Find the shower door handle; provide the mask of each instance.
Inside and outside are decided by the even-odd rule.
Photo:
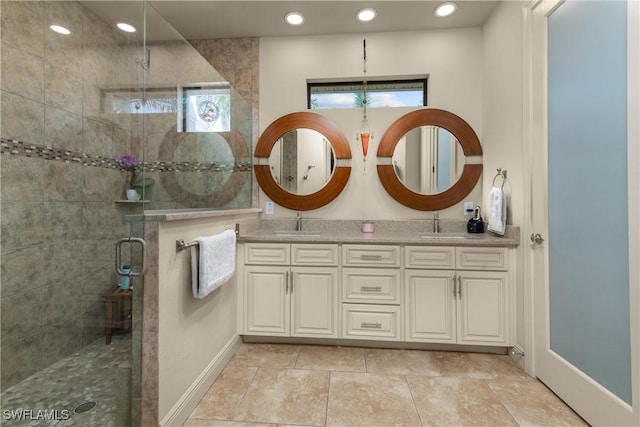
[[[146,242],[144,239],[135,237],[128,237],[119,239],[116,244],[116,252],[115,257],[116,271],[118,275],[123,276],[142,276],[146,269]],[[128,244],[136,243],[140,244],[142,249],[142,266],[140,271],[136,272],[132,270],[127,272],[127,271],[122,270],[122,245],[125,243],[130,243]]]

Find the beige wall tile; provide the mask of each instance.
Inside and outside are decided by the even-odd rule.
[[[32,54],[42,56],[44,53],[44,1],[3,1],[2,6],[1,23],[2,43],[9,44]]]
[[[19,49],[10,45],[6,44],[2,47],[1,74],[1,87],[5,90],[37,102],[44,102],[44,60],[42,56],[35,55]]]

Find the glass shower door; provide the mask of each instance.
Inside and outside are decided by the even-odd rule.
[[[2,30],[2,84],[0,88],[1,254],[1,305],[2,309],[1,374],[1,425],[8,426],[39,425],[124,426],[137,423],[134,386],[139,382],[140,361],[132,357],[133,341],[140,340],[139,328],[141,308],[136,296],[142,288],[142,277],[131,277],[129,291],[119,292],[121,281],[115,269],[115,243],[120,237],[142,237],[143,201],[128,201],[126,194],[132,174],[123,158],[135,158],[140,179],[145,175],[144,121],[138,112],[121,110],[122,100],[143,96],[145,72],[140,65],[144,44],[141,36],[127,35],[77,1],[2,2],[0,10]],[[144,24],[144,1],[129,2],[132,22]],[[140,248],[123,248],[123,256],[136,270],[140,265]]]

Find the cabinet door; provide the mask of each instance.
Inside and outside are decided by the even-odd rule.
[[[293,267],[292,272],[292,279],[290,292],[291,296],[292,336],[317,337],[338,338],[338,333],[337,329],[338,319],[337,309],[338,305],[338,269],[334,267]]]
[[[288,336],[290,320],[289,313],[289,296],[287,292],[289,275],[289,267],[255,266],[245,266],[244,280],[245,286],[245,305],[244,309],[245,317],[245,333],[251,335],[279,335]]]
[[[458,320],[458,342],[466,344],[501,345],[508,345],[508,277],[506,272],[459,272],[459,283],[461,294],[459,299]]]
[[[415,341],[445,343],[456,343],[456,330],[455,326],[456,314],[456,303],[453,280],[454,276],[454,271],[418,270],[405,270],[405,279],[406,332],[405,341]]]

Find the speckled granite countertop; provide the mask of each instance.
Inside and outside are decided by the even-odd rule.
[[[275,219],[273,220],[259,220],[241,223],[238,242],[282,242],[315,243],[343,243],[400,244],[454,246],[477,246],[516,247],[520,244],[519,227],[507,226],[507,231],[503,237],[490,232],[476,234],[466,233],[466,221],[440,220],[440,233],[433,235],[433,220],[381,221],[374,221],[375,233],[362,233],[362,221],[356,220],[325,220],[303,219],[302,224],[302,231],[298,236],[295,231],[296,219]]]

